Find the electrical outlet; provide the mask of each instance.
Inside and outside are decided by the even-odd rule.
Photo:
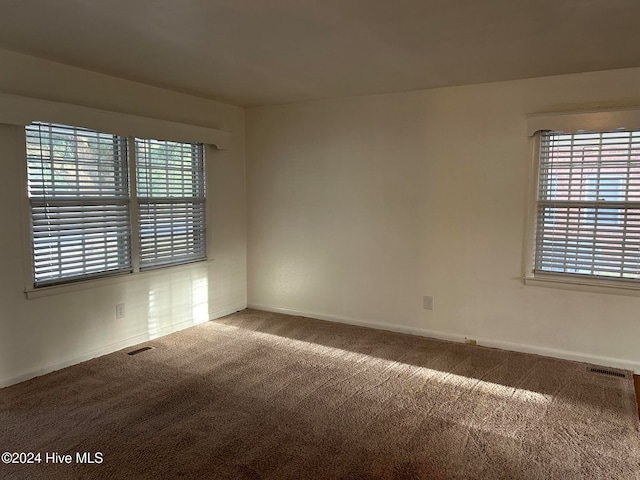
[[[125,318],[125,304],[123,303],[121,303],[116,305],[116,320],[122,319]]]
[[[434,300],[433,296],[424,296],[423,299],[423,308],[427,310],[433,310],[434,308]]]

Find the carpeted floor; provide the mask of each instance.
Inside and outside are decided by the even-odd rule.
[[[41,452],[41,464],[0,465],[1,479],[64,479],[68,478],[141,479],[335,479],[635,479],[640,478],[640,439],[633,380],[629,371],[625,379],[591,372],[585,364],[446,342],[252,310],[245,311],[146,343],[157,348],[133,356],[127,355],[134,347],[0,390],[0,449],[6,452]],[[73,455],[71,464],[52,463],[53,453]],[[77,464],[89,458],[102,463]],[[78,459],[76,453],[92,454]]]

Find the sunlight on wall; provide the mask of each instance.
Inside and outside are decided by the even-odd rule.
[[[149,288],[148,301],[148,332],[151,338],[169,333],[175,330],[202,323],[209,320],[208,276],[206,267],[191,270],[180,271],[152,282]]]
[[[192,289],[191,293],[192,307],[192,317],[194,325],[209,321],[208,283],[208,279],[206,276],[202,278],[196,278],[192,280]]]

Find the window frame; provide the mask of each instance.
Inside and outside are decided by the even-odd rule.
[[[131,268],[126,271],[107,271],[69,278],[60,277],[58,281],[52,280],[40,285],[35,284],[35,266],[33,254],[33,225],[31,200],[28,194],[27,149],[27,140],[26,127],[39,120],[35,120],[26,125],[21,125],[16,129],[18,142],[17,157],[22,164],[23,179],[23,193],[22,209],[24,248],[25,293],[27,298],[37,298],[54,294],[112,284],[133,280],[141,275],[155,275],[167,269],[178,270],[193,268],[193,264],[212,261],[209,255],[209,243],[206,236],[208,202],[206,158],[211,146],[218,147],[201,141],[186,142],[182,140],[169,140],[189,145],[193,148],[199,148],[202,153],[202,186],[204,193],[203,208],[204,236],[204,257],[163,264],[149,269],[140,269],[138,200],[136,192],[136,169],[135,142],[136,136],[113,133],[114,136],[124,137],[127,144],[125,161],[128,167],[128,190],[129,224]],[[75,124],[61,123],[43,120],[40,122],[90,130],[104,134],[113,134],[107,131]]]
[[[128,187],[129,179],[129,156],[127,150],[127,139],[121,136],[86,128],[45,122],[34,122],[25,127],[27,186],[29,208],[31,257],[33,272],[32,278],[34,288],[70,283],[104,276],[125,274],[132,272],[131,257],[131,199]],[[37,250],[49,235],[35,234],[37,226],[46,222],[35,219],[36,215],[52,216],[55,227],[53,244],[58,246],[58,257],[62,256],[72,243],[77,245],[70,248],[83,255],[73,255],[82,270],[93,270],[85,273],[73,274],[70,262],[62,262],[54,264],[60,272],[59,276],[37,279]],[[100,260],[117,267],[101,269],[92,269],[90,263],[91,247],[85,244],[90,241],[91,231],[84,228],[85,224],[83,217],[79,212],[93,206],[105,209],[110,215],[92,223],[92,228],[99,228],[102,233],[116,237],[117,247],[115,256],[104,243]],[[59,155],[48,156],[39,149],[39,155],[29,154],[29,146],[49,147],[49,152],[53,151],[55,137],[73,148],[73,155],[66,159]],[[59,218],[67,207],[74,208],[74,229],[79,231],[71,238],[64,233],[64,221]],[[56,195],[56,190],[65,185],[53,173],[60,170],[76,174],[71,180],[72,189],[66,190],[63,196]],[[113,143],[113,159],[93,158],[104,145]],[[113,181],[109,180],[105,183],[101,178],[103,161],[107,167],[113,167]],[[38,182],[38,172],[43,173],[45,161],[50,164],[51,180]],[[78,151],[83,141],[88,139],[94,141],[87,156],[81,156]],[[87,184],[83,176],[94,169],[97,173],[97,185],[93,176],[92,183]],[[29,195],[30,185],[41,187],[39,194]],[[31,169],[35,178],[33,184],[29,181]],[[120,225],[108,226],[116,219]],[[49,187],[53,190],[51,195],[46,194]],[[53,163],[60,165],[54,170]],[[113,187],[114,192],[107,191]]]
[[[207,257],[206,244],[206,201],[207,197],[205,156],[204,145],[196,142],[176,142],[153,139],[133,138],[134,143],[135,193],[135,199],[137,206],[137,216],[136,221],[137,233],[137,267],[142,271],[201,261],[205,261]],[[165,195],[155,195],[151,192],[145,196],[141,195],[140,188],[140,181],[143,161],[138,161],[139,142],[151,151],[151,145],[167,147],[171,144],[176,145],[181,143],[190,150],[192,170],[184,170],[192,180],[189,184],[192,188],[192,194],[179,196],[174,195],[177,185],[170,186],[168,177]],[[157,258],[143,262],[148,252],[162,253],[158,245],[146,250],[142,232],[143,218],[143,210],[157,210],[160,205],[166,211],[168,206],[170,211],[180,204],[184,204],[185,211],[189,209],[188,205],[192,204],[193,215],[185,217],[185,233],[187,238],[190,232],[194,238],[194,247],[187,250],[194,250],[189,254],[182,254],[179,260],[172,262]],[[145,157],[145,165],[149,170],[151,162],[151,154],[147,153]],[[180,236],[171,233],[169,237],[172,244],[176,239],[180,241]],[[168,214],[158,215],[166,222],[169,218]],[[172,215],[169,223],[171,230],[175,226]],[[189,219],[194,220],[191,232],[188,227]],[[147,182],[147,188],[152,188],[151,182]],[[163,156],[168,160],[166,151]],[[199,224],[202,228],[195,228]]]
[[[522,280],[525,285],[597,293],[636,296],[640,296],[640,279],[595,277],[566,273],[559,273],[534,271],[535,263],[537,211],[538,202],[540,149],[541,145],[541,132],[545,130],[558,131],[569,133],[595,133],[622,130],[640,130],[640,108],[633,107],[624,109],[604,109],[595,111],[540,114],[535,114],[527,116],[527,126],[529,141],[529,163],[527,201],[527,208],[525,219],[524,249],[522,270],[523,270]]]

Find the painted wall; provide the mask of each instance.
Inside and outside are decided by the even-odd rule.
[[[640,297],[590,293],[528,286],[522,284],[530,148],[525,116],[532,113],[640,105],[640,68],[404,93],[254,108],[247,111],[248,283],[249,306],[304,313],[321,318],[374,325],[459,340],[474,338],[481,344],[596,362],[640,370],[640,320]],[[434,295],[434,311],[422,309],[422,295]]]
[[[246,257],[244,109],[176,93],[0,50],[0,92],[50,100],[221,129],[232,133],[231,147],[224,151],[207,150],[207,216],[209,261],[100,282],[96,286],[34,299],[26,299],[23,257],[29,246],[23,239],[24,213],[20,206],[26,187],[22,180],[25,160],[19,150],[23,135],[20,127],[0,125],[0,160],[3,170],[0,180],[0,224],[2,229],[0,239],[0,386],[17,382],[35,375],[174,331],[246,307]],[[115,321],[115,306],[125,302],[126,318]]]

